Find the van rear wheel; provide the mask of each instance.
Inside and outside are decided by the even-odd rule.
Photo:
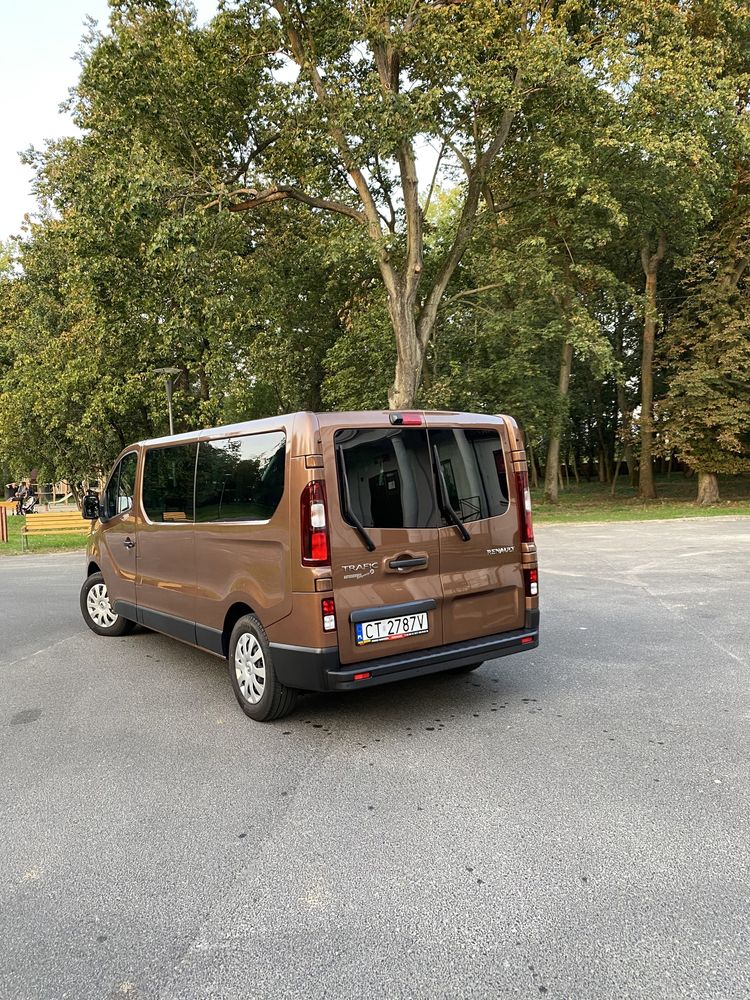
[[[247,615],[240,619],[233,629],[229,645],[228,666],[230,679],[235,696],[246,715],[256,721],[271,721],[289,714],[296,704],[297,691],[287,687],[278,680],[273,665],[270,646],[264,628],[254,615]]]

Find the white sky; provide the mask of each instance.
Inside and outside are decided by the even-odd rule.
[[[20,161],[20,152],[32,146],[41,148],[46,140],[74,133],[75,129],[69,117],[60,111],[60,106],[77,80],[79,67],[74,57],[83,35],[85,18],[90,15],[102,26],[108,22],[108,0],[0,0],[0,242],[20,232],[24,216],[36,208],[31,191],[32,171]],[[436,152],[424,144],[417,149],[420,181],[425,188],[429,183],[436,159]],[[216,11],[218,0],[193,0],[201,23],[209,20]]]
[[[24,215],[36,208],[30,189],[31,171],[19,161],[19,152],[32,146],[41,147],[46,139],[52,139],[75,132],[71,120],[58,110],[78,76],[78,63],[73,59],[84,30],[84,19],[90,14],[103,26],[108,20],[107,0],[0,0],[0,242],[19,232]],[[216,0],[194,0],[202,22],[212,17],[217,5]]]

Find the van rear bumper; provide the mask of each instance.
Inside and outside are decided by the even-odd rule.
[[[525,628],[429,649],[409,652],[354,664],[342,664],[339,659],[337,646],[320,649],[271,643],[275,670],[280,681],[288,687],[310,691],[336,691],[358,689],[431,674],[536,648],[539,643],[539,612],[527,612]],[[362,674],[370,675],[357,681],[354,677]]]

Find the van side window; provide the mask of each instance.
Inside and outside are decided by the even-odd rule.
[[[366,528],[418,528],[439,526],[439,520],[426,432],[422,429],[374,428],[337,431],[334,439],[336,448],[341,450],[348,486],[352,512]]]
[[[111,476],[106,488],[103,500],[105,517],[110,518],[127,511],[132,508],[137,464],[137,456],[134,452],[123,457]]]
[[[193,520],[193,494],[196,451],[196,443],[158,448],[153,448],[147,451],[145,457],[142,493],[144,511],[152,522],[178,523]]]
[[[284,493],[286,438],[284,432],[267,433],[200,442],[196,478],[196,520],[200,522],[267,520],[273,515]]]
[[[509,506],[507,477],[501,439],[495,429],[458,428],[430,430],[430,442],[437,447],[441,467],[451,505],[463,522],[475,521],[503,514]]]

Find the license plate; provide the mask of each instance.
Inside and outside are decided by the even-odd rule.
[[[360,623],[355,624],[355,631],[356,645],[360,645],[397,639],[402,639],[415,634],[423,634],[429,631],[427,612]]]

